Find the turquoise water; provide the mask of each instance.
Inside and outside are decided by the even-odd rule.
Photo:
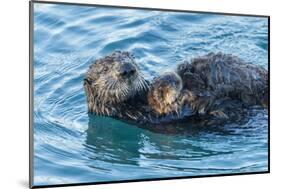
[[[242,17],[205,14],[161,12],[157,11],[137,10],[129,10],[113,8],[103,8],[62,5],[35,4],[34,25],[34,185],[63,184],[108,181],[185,176],[205,175],[267,171],[268,165],[268,116],[266,111],[257,109],[248,122],[239,125],[233,124],[202,129],[185,126],[161,129],[157,128],[145,129],[109,118],[103,117],[88,116],[85,96],[82,83],[85,73],[92,61],[116,50],[124,50],[133,52],[142,71],[147,79],[151,79],[165,71],[173,69],[184,60],[188,60],[204,53],[220,51],[237,55],[245,60],[267,68],[268,62],[268,24],[266,18]]]

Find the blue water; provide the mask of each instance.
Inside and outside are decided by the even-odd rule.
[[[247,61],[267,68],[268,62],[268,24],[266,18],[243,17],[203,14],[163,12],[142,10],[129,10],[113,8],[101,8],[64,5],[35,4],[34,25],[34,185],[61,184],[153,178],[252,172],[266,171],[268,166],[268,114],[263,110],[258,110],[244,125],[232,124],[211,129],[189,129],[177,132],[163,132],[144,129],[115,120],[111,118],[88,116],[85,96],[82,83],[84,75],[89,66],[95,59],[102,57],[115,50],[124,50],[133,52],[142,71],[147,79],[151,79],[164,71],[173,69],[181,62],[206,53],[220,51],[237,55]]]

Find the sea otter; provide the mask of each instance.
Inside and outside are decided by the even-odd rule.
[[[182,84],[182,80],[179,76],[179,75],[173,72],[167,72],[157,77],[152,81],[151,88],[148,93],[148,101],[149,105],[157,114],[162,115],[170,113],[174,113],[178,114],[181,110],[183,105]]]
[[[191,63],[185,62],[179,65],[177,69],[173,72],[166,73],[155,78],[151,83],[145,80],[132,54],[128,52],[116,51],[110,55],[97,60],[90,67],[84,80],[84,87],[86,92],[89,112],[94,113],[98,115],[111,116],[119,119],[144,123],[162,123],[186,119],[191,120],[211,120],[212,123],[216,118],[221,118],[218,120],[233,120],[244,114],[245,107],[252,105],[257,105],[261,104],[267,107],[267,71],[259,67],[245,63],[240,59],[233,56],[220,53],[216,54],[213,53],[194,59]]]

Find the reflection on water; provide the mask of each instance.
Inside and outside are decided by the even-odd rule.
[[[34,185],[58,184],[151,178],[249,172],[266,171],[268,166],[267,157],[267,139],[268,116],[265,110],[254,110],[253,116],[243,123],[211,127],[199,127],[195,125],[178,124],[147,127],[134,125],[106,117],[88,116],[87,111],[86,100],[82,83],[85,73],[92,61],[117,49],[130,51],[134,53],[141,70],[147,79],[151,79],[164,71],[173,69],[184,60],[212,51],[236,54],[247,61],[257,64],[266,68],[268,63],[267,45],[267,19],[263,18],[226,16],[205,14],[178,13],[110,8],[82,7],[65,5],[35,4],[34,27],[34,155]]]
[[[252,125],[252,119],[247,122],[243,127],[233,124],[209,128],[191,128],[187,125],[183,124],[173,128],[170,126],[154,128],[152,132],[148,130],[144,130],[138,127],[133,127],[120,121],[110,118],[90,116],[86,142],[87,147],[94,150],[95,153],[91,153],[89,158],[97,161],[106,162],[116,166],[117,164],[121,166],[123,165],[135,168],[139,167],[142,172],[142,178],[161,177],[169,176],[170,174],[178,176],[183,175],[193,175],[219,173],[230,173],[251,170],[251,168],[259,168],[259,165],[253,165],[249,162],[245,162],[241,167],[241,162],[237,162],[237,158],[247,160],[250,154],[241,154],[242,151],[250,150],[251,148],[259,146],[262,148],[266,148],[265,144],[258,144],[260,137],[256,138],[260,133],[266,133],[266,122],[258,129]],[[263,119],[264,110],[260,110],[254,119]],[[100,168],[101,170],[110,165],[104,166],[102,164]],[[159,176],[159,171],[166,170]],[[244,149],[240,149],[243,142]],[[111,175],[109,169],[107,174]],[[261,157],[266,157],[264,153]],[[217,158],[222,159],[218,161]]]

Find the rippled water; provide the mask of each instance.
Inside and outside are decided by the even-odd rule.
[[[202,175],[266,171],[268,166],[268,128],[268,114],[263,110],[257,110],[248,122],[242,125],[233,124],[202,129],[198,128],[178,127],[163,129],[144,129],[115,120],[111,118],[88,116],[85,96],[82,84],[83,77],[92,61],[117,49],[129,51],[134,53],[142,71],[149,80],[167,70],[174,69],[176,65],[187,59],[213,51],[235,54],[247,61],[263,66],[267,69],[268,61],[268,30],[267,18],[227,16],[207,14],[179,13],[111,8],[39,4],[35,3],[34,26],[34,185],[62,184],[136,179]]]

